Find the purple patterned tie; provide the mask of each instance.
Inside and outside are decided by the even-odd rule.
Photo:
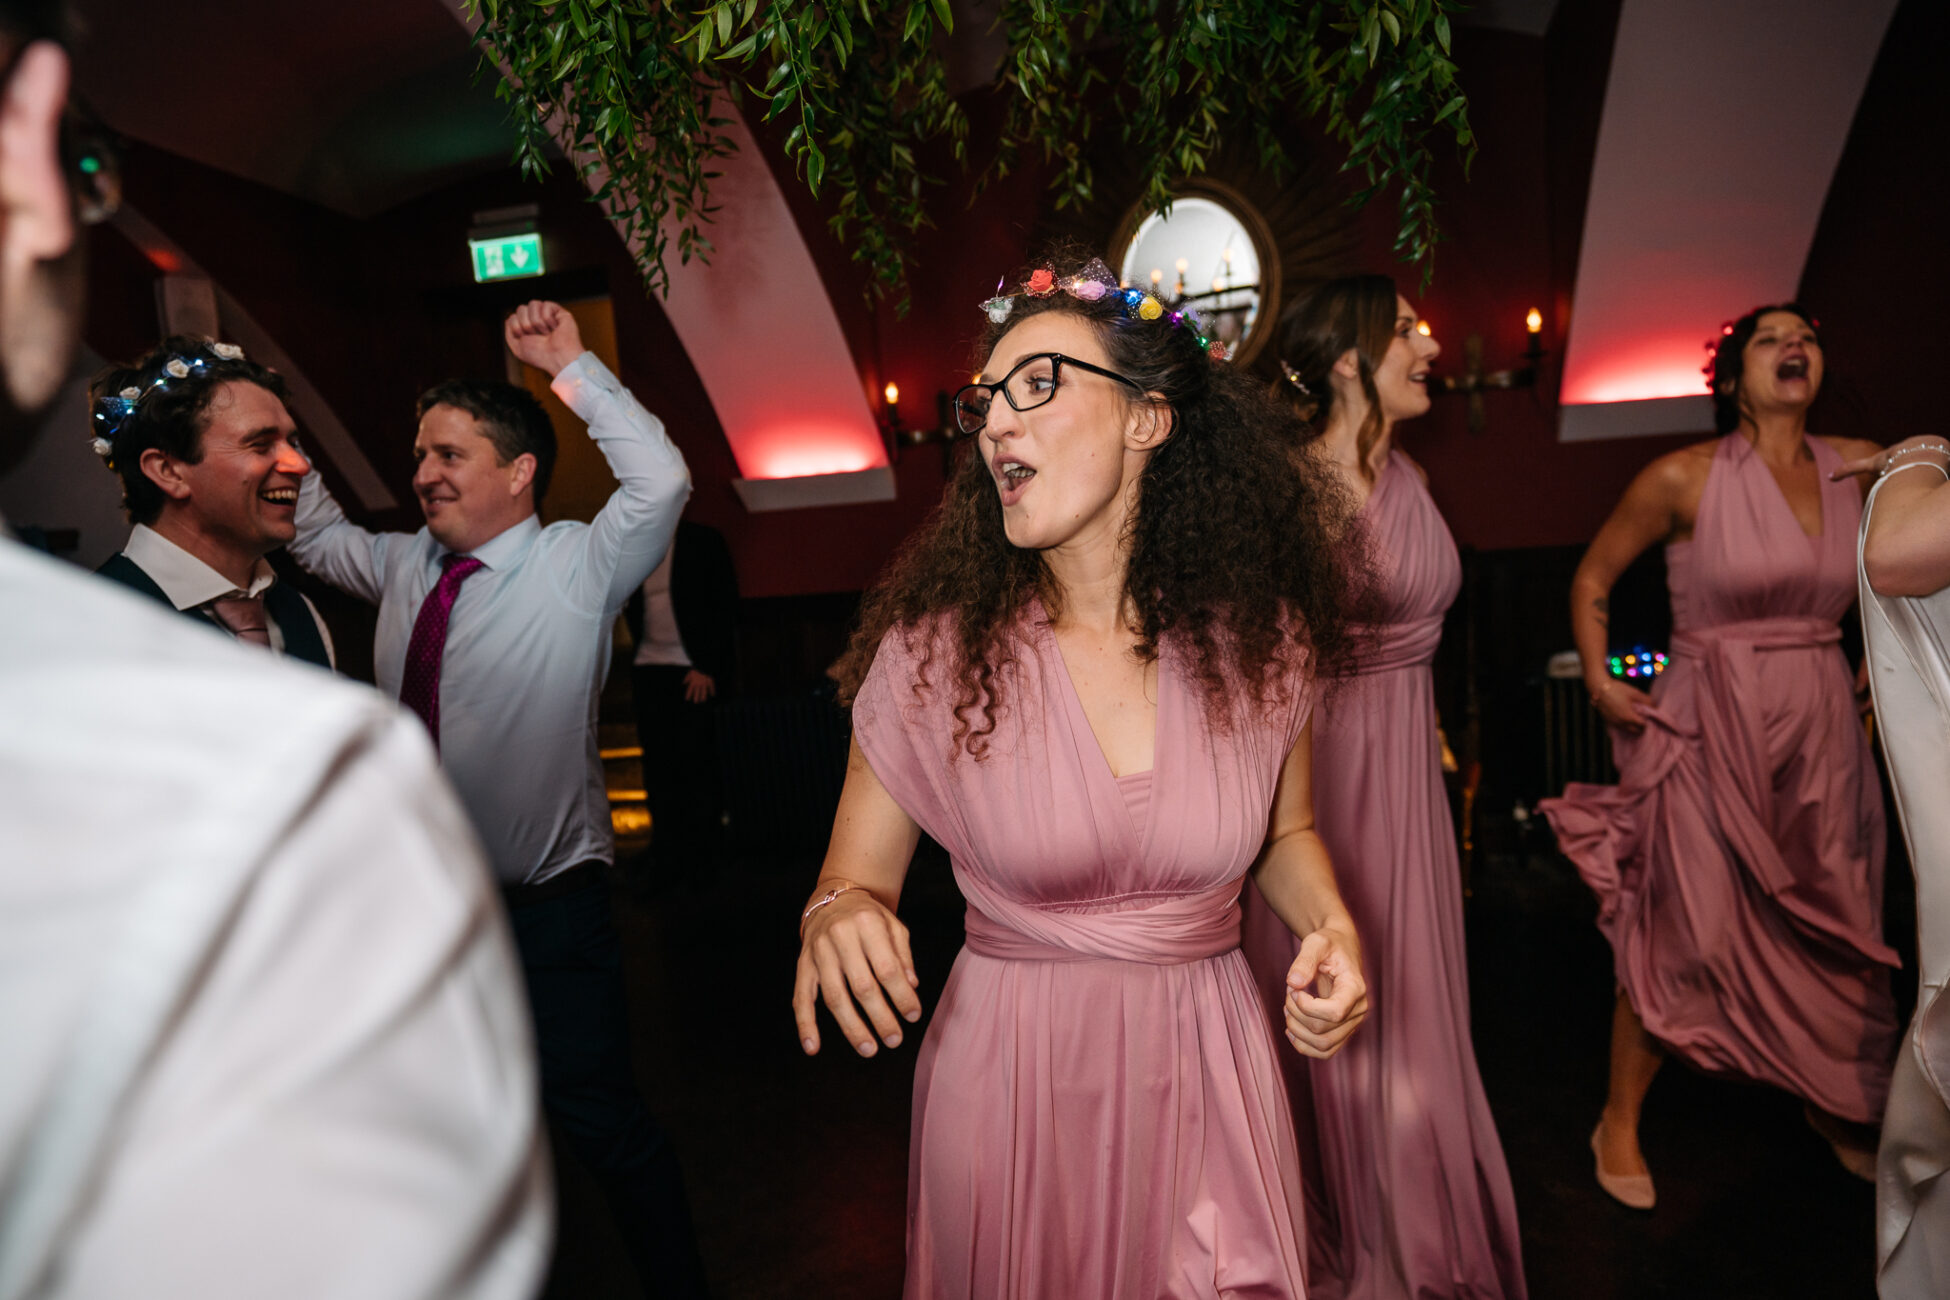
[[[425,599],[418,614],[408,648],[399,697],[401,703],[425,721],[437,751],[440,743],[439,690],[442,662],[450,615],[462,581],[485,565],[478,559],[450,554],[442,558],[443,574]]]

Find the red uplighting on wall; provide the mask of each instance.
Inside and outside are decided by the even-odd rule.
[[[1566,404],[1605,403],[1706,395],[1700,365],[1702,332],[1697,329],[1605,338],[1601,347],[1584,349],[1567,358],[1560,399]]]
[[[852,425],[819,427],[793,423],[743,432],[731,442],[742,476],[749,479],[781,479],[862,471],[887,464],[886,450],[873,430]]]

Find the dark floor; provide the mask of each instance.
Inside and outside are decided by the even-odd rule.
[[[1635,1300],[1639,1297],[1865,1298],[1873,1296],[1872,1188],[1844,1173],[1786,1095],[1666,1067],[1649,1097],[1642,1135],[1661,1200],[1655,1212],[1640,1215],[1611,1203],[1594,1185],[1587,1141],[1603,1092],[1611,991],[1608,952],[1592,925],[1592,899],[1561,859],[1544,852],[1489,860],[1477,869],[1468,915],[1476,1044],[1517,1189],[1531,1293],[1540,1300]],[[844,1050],[808,1060],[799,1052],[789,1008],[797,916],[818,866],[811,858],[741,862],[712,881],[650,901],[618,889],[615,911],[625,940],[639,1070],[654,1109],[673,1133],[687,1170],[705,1258],[719,1296],[882,1300],[900,1294],[909,1091],[917,1034],[902,1048],[863,1062]],[[559,1252],[547,1295],[566,1300],[635,1296],[625,1259],[589,1181],[573,1168],[561,1171]],[[961,903],[942,861],[918,861],[902,906],[930,1003],[961,942]]]

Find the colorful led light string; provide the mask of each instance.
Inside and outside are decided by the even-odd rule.
[[[980,305],[991,321],[999,326],[1009,318],[1018,296],[1045,298],[1060,290],[1081,301],[1096,302],[1115,294],[1124,316],[1149,322],[1164,317],[1172,327],[1188,328],[1201,350],[1215,361],[1228,360],[1229,352],[1226,343],[1209,336],[1197,314],[1189,308],[1170,310],[1150,292],[1121,286],[1101,259],[1093,259],[1081,272],[1059,281],[1054,271],[1047,267],[1034,270],[1015,293],[1001,293],[1005,280],[998,280],[997,293]]]
[[[1663,673],[1668,665],[1668,657],[1665,653],[1652,651],[1639,647],[1627,653],[1609,656],[1609,669],[1614,678],[1640,680],[1650,679]]]

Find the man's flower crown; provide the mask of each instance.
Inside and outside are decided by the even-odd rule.
[[[1200,318],[1189,308],[1170,310],[1154,295],[1141,289],[1122,287],[1101,259],[1092,259],[1080,272],[1060,279],[1051,267],[1035,269],[1014,292],[1002,294],[1003,281],[998,281],[997,293],[980,305],[992,323],[1000,325],[1009,318],[1019,297],[1045,298],[1060,290],[1081,301],[1093,303],[1109,298],[1116,300],[1125,318],[1149,321],[1165,318],[1170,326],[1189,329],[1201,349],[1215,361],[1225,361],[1230,353],[1225,342],[1208,336]]]
[[[90,444],[95,453],[105,459],[111,456],[115,439],[144,400],[157,391],[167,391],[172,380],[185,380],[203,371],[212,357],[226,361],[243,360],[243,350],[235,345],[219,342],[205,344],[209,356],[199,354],[171,356],[164,364],[160,372],[145,386],[128,386],[112,394],[106,394],[96,400],[92,414],[93,435]]]

